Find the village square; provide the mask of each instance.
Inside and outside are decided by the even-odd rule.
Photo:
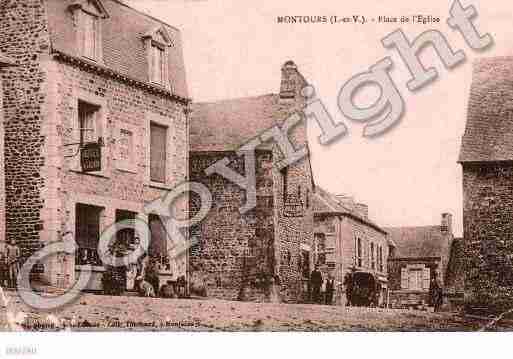
[[[314,81],[303,76],[299,59],[285,59],[276,73],[274,93],[202,102],[190,98],[181,30],[118,0],[27,0],[0,2],[0,325],[3,330],[337,331],[449,331],[510,330],[512,324],[513,258],[511,210],[513,162],[513,128],[504,121],[512,112],[513,59],[490,57],[474,62],[466,125],[457,166],[463,170],[463,211],[433,213],[437,220],[426,226],[391,226],[372,218],[372,208],[342,187],[329,191],[319,185],[313,169],[308,129],[320,129],[319,143],[328,144],[348,134],[347,124],[334,122],[315,91]],[[388,131],[402,115],[397,107],[399,95],[377,64],[368,71],[352,78],[340,93],[341,112],[367,123],[363,134],[374,136]],[[472,50],[484,50],[492,38],[468,27],[475,12],[465,10],[457,0],[450,9],[451,27],[459,31]],[[350,102],[355,88],[370,80],[388,90],[371,108],[362,109]],[[425,39],[438,49],[445,68],[455,67],[463,58],[440,35]],[[418,68],[412,70],[411,91],[432,81],[437,76],[422,77]],[[382,42],[406,53],[397,31]],[[463,236],[455,234],[454,219],[463,217]],[[380,122],[374,119],[390,106]]]

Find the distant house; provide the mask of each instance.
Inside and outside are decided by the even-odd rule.
[[[473,76],[468,104],[466,128],[463,136],[459,161],[463,171],[463,226],[465,269],[465,292],[470,306],[485,307],[499,311],[511,308],[513,291],[513,140],[513,57],[497,57],[478,60],[474,65]]]
[[[302,251],[304,258],[313,255],[312,262],[318,265],[324,276],[332,274],[337,284],[335,296],[335,303],[346,305],[346,298],[343,286],[344,277],[347,273],[355,271],[371,274],[379,284],[380,290],[380,304],[385,304],[387,296],[388,281],[387,276],[387,262],[392,244],[388,241],[386,231],[369,219],[367,204],[355,203],[351,197],[334,195],[316,186],[313,204],[314,208],[314,241],[313,248],[303,246]],[[303,270],[307,272],[311,269],[304,266]]]
[[[302,301],[304,294],[302,289],[304,281],[301,268],[300,246],[311,245],[313,237],[313,216],[311,205],[313,182],[309,156],[280,170],[277,165],[283,156],[273,140],[258,145],[255,152],[256,172],[256,208],[242,214],[238,211],[246,202],[246,191],[217,173],[207,175],[204,170],[216,162],[227,158],[233,170],[241,174],[245,172],[245,156],[237,155],[238,148],[274,126],[279,125],[305,103],[300,91],[307,83],[292,61],[287,61],[282,68],[280,93],[205,103],[194,103],[192,107],[190,130],[191,145],[189,174],[191,181],[203,183],[213,195],[213,207],[203,221],[191,229],[191,237],[199,242],[190,249],[189,269],[192,281],[203,281],[209,297],[233,300],[270,301],[274,299],[271,290],[274,282],[279,286],[279,300],[286,302]],[[306,125],[304,121],[288,133],[295,147],[307,146]],[[196,200],[191,197],[191,211],[196,207]]]
[[[395,244],[395,249],[388,258],[388,269],[390,288],[390,303],[391,307],[421,306],[429,304],[429,293],[430,281],[436,275],[442,285],[445,285],[447,271],[453,239],[452,222],[452,215],[448,213],[442,213],[440,225],[412,227],[385,227],[391,241]]]

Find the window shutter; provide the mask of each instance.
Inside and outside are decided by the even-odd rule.
[[[429,290],[430,282],[430,268],[424,268],[423,271],[423,289],[425,290]]]
[[[401,289],[408,289],[408,272],[407,268],[403,267],[402,269],[401,267]]]
[[[157,182],[164,183],[166,182],[166,151],[167,129],[166,127],[153,124],[151,124],[150,129],[150,133],[151,138],[150,145],[150,179]]]

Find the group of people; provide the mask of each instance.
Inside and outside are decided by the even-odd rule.
[[[326,278],[323,278],[322,273],[316,265],[310,276],[310,282],[309,284],[311,296],[311,302],[321,304],[331,305],[333,300],[334,288],[335,290],[333,277],[330,273]]]
[[[17,285],[17,279],[20,268],[21,256],[21,250],[16,244],[14,240],[10,240],[5,246],[4,251],[0,251],[0,286],[6,286],[14,289]]]

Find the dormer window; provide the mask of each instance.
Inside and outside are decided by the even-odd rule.
[[[81,47],[82,49],[82,55],[92,60],[97,60],[99,57],[98,49],[99,47],[99,30],[98,32],[99,24],[98,17],[92,14],[85,13],[81,16],[83,16],[83,35]]]
[[[151,49],[153,63],[152,66],[153,71],[151,73],[151,82],[159,85],[164,86],[165,82],[165,76],[164,78],[165,70],[165,49],[156,43],[152,42]]]
[[[148,77],[150,83],[169,89],[170,89],[169,74],[169,49],[172,44],[171,39],[166,29],[162,27],[160,27],[147,33],[144,37],[147,50],[148,60]]]
[[[96,62],[102,62],[102,48],[101,25],[101,20],[108,17],[107,13],[99,0],[83,0],[81,1],[77,1],[70,6],[74,22],[76,35],[77,55],[81,56]]]

